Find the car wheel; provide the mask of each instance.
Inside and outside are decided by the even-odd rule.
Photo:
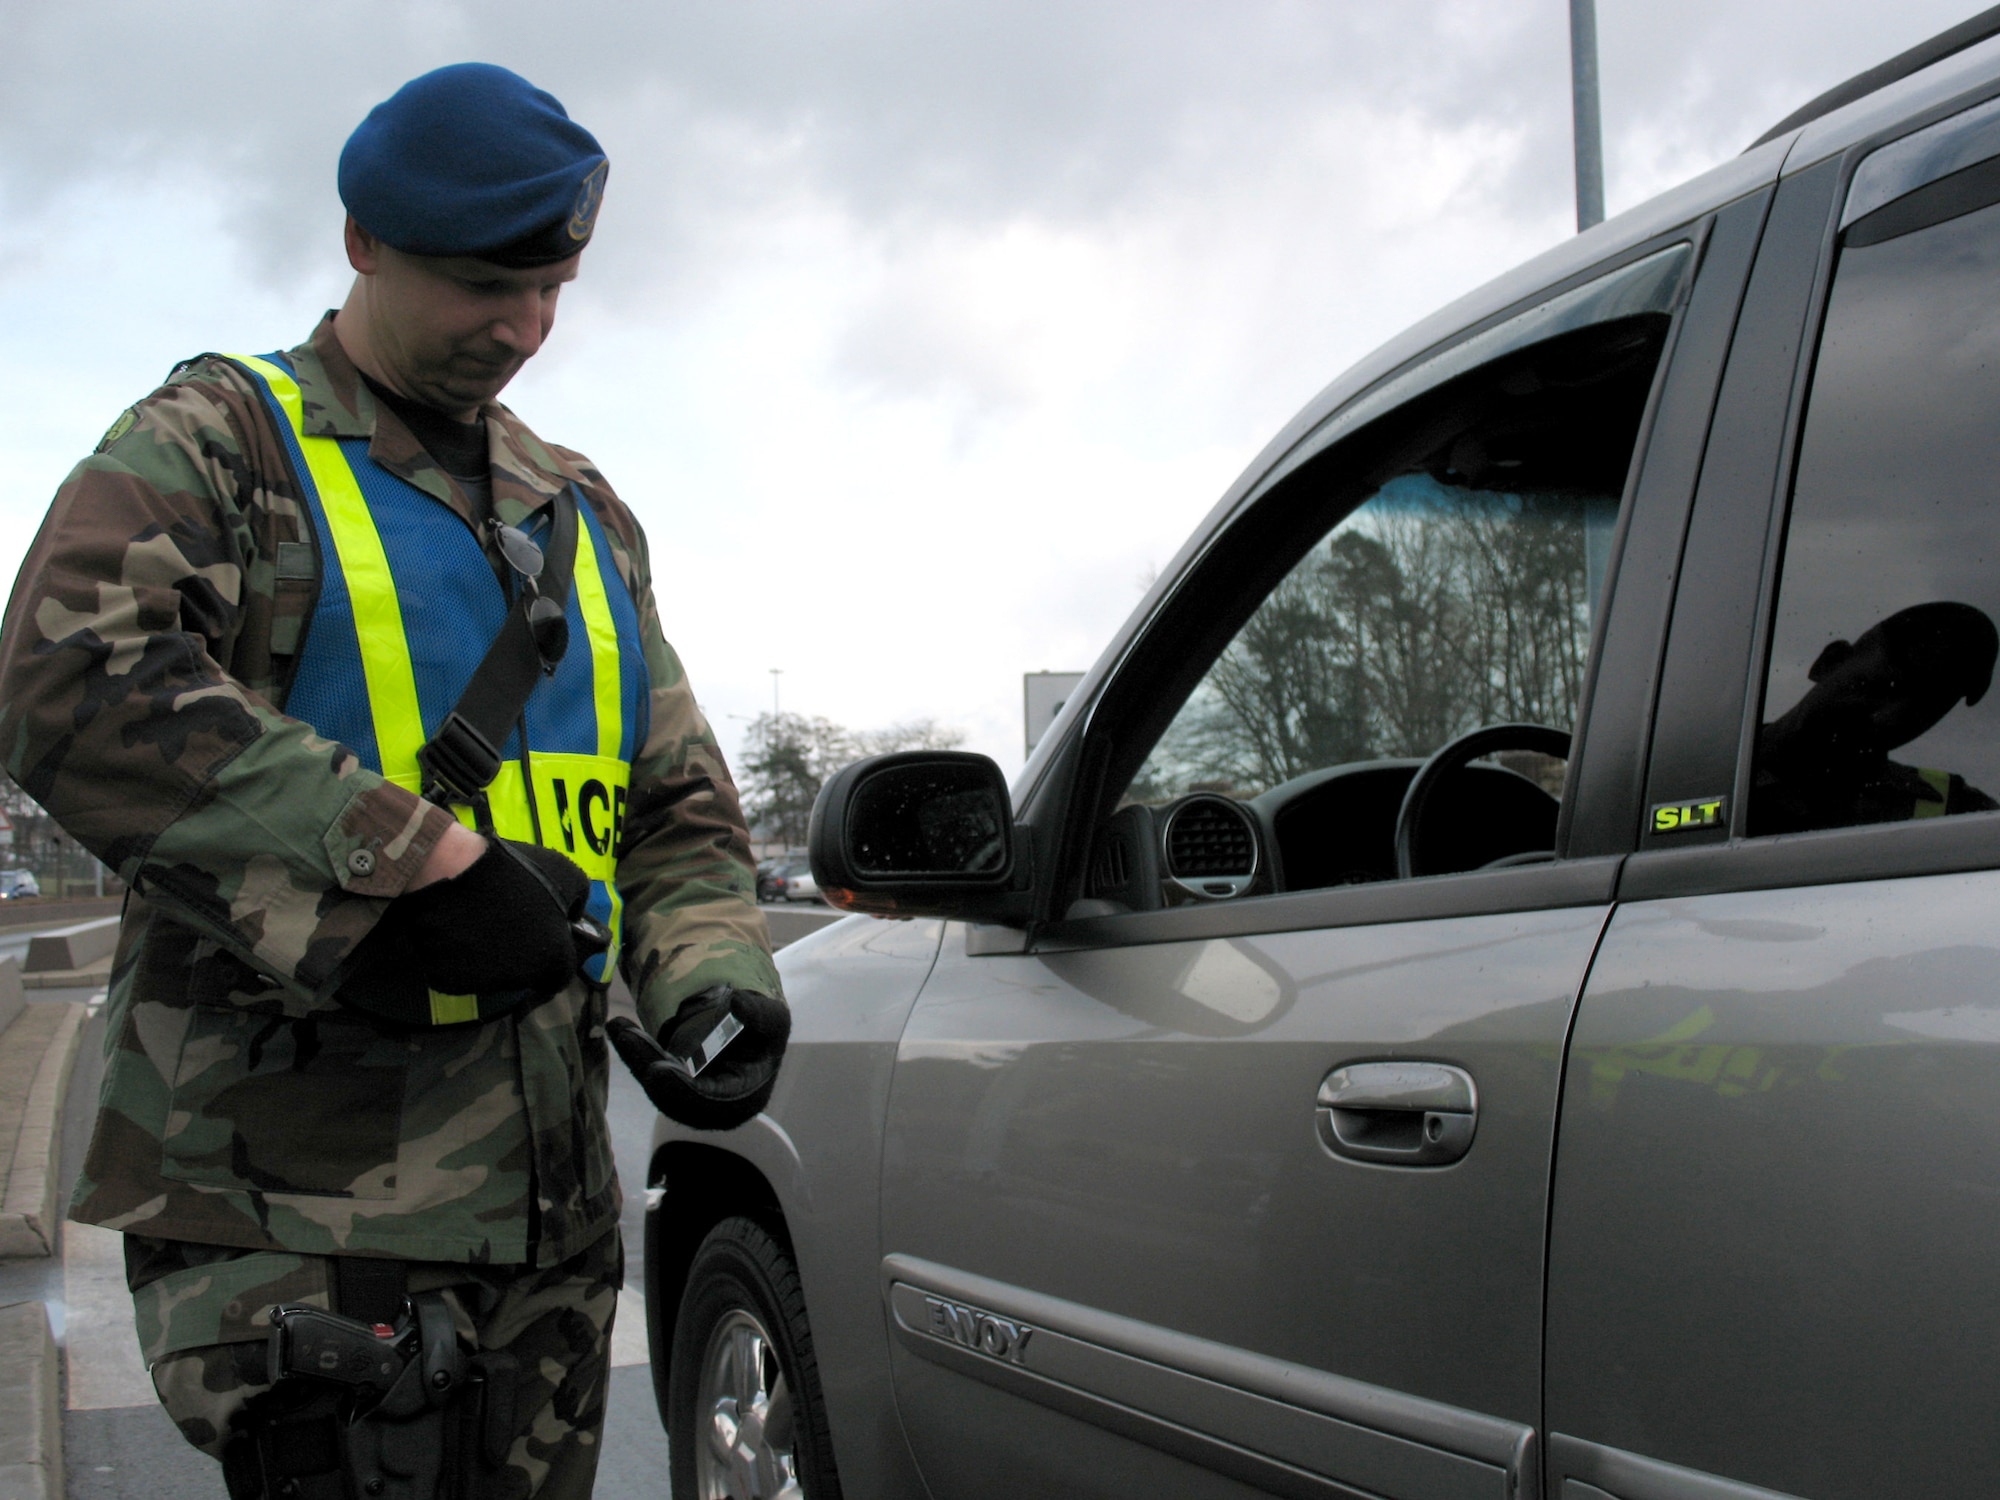
[[[668,1391],[671,1476],[674,1500],[839,1500],[840,1494],[800,1281],[790,1255],[780,1243],[751,1219],[733,1216],[711,1230],[694,1254],[674,1329]]]

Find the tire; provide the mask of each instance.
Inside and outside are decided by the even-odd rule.
[[[752,1219],[732,1216],[711,1230],[694,1253],[676,1320],[669,1362],[668,1425],[672,1495],[679,1500],[841,1500],[800,1279],[787,1249]]]

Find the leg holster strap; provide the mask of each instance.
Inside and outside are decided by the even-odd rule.
[[[370,1257],[341,1256],[332,1258],[333,1286],[333,1310],[349,1318],[368,1323],[394,1324],[402,1316],[408,1288],[409,1266],[407,1261]]]
[[[302,1381],[275,1388],[252,1399],[244,1429],[226,1445],[223,1455],[224,1482],[231,1500],[353,1500],[341,1460],[342,1394],[338,1389],[306,1390]]]

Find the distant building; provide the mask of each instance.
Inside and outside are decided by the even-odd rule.
[[[1049,729],[1067,701],[1084,679],[1084,672],[1033,672],[1024,674],[1024,724],[1026,753],[1032,754],[1041,737]]]

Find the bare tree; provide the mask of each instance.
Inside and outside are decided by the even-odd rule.
[[[953,748],[963,742],[963,732],[926,718],[900,723],[881,730],[853,732],[825,718],[775,712],[757,716],[746,730],[740,778],[746,816],[753,830],[763,838],[797,849],[806,843],[812,808],[825,781],[842,766],[861,757],[900,750]]]
[[[76,888],[95,888],[100,867],[90,853],[66,833],[26,792],[8,778],[0,777],[0,809],[10,829],[0,842],[0,868],[32,871],[44,894],[56,897]],[[115,892],[124,890],[114,874],[106,871],[104,889]]]
[[[755,833],[795,849],[805,844],[812,807],[821,786],[837,767],[854,757],[854,743],[848,731],[826,719],[783,712],[757,715],[746,730],[740,780],[746,817]]]
[[[905,750],[934,749],[953,749],[963,744],[965,736],[960,729],[938,724],[935,720],[927,717],[898,723],[882,730],[858,732],[851,737],[858,756],[869,756]]]

